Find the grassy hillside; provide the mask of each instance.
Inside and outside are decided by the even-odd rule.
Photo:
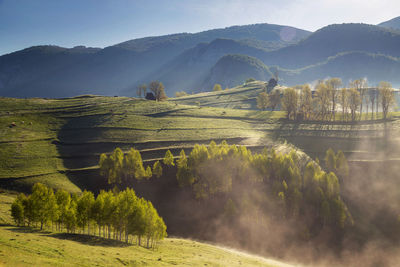
[[[295,122],[284,119],[284,112],[277,112],[220,108],[225,104],[236,101],[243,106],[248,97],[256,96],[264,84],[260,82],[253,82],[246,85],[225,91],[199,94],[158,102],[122,97],[85,96],[62,99],[18,99],[0,98],[0,188],[27,192],[35,182],[42,182],[54,188],[63,188],[74,193],[84,189],[97,190],[108,186],[103,178],[99,176],[97,165],[100,153],[108,153],[118,146],[127,151],[132,146],[140,150],[146,165],[162,157],[169,148],[176,157],[182,148],[189,152],[196,143],[208,143],[212,140],[246,145],[253,151],[259,151],[266,146],[274,146],[281,150],[299,148],[312,157],[323,159],[325,151],[330,148],[343,150],[349,159],[351,169],[349,178],[341,184],[343,195],[356,222],[355,239],[365,241],[379,232],[379,236],[392,237],[395,219],[375,221],[381,206],[373,204],[378,201],[368,196],[385,196],[385,203],[398,203],[397,182],[386,182],[390,188],[375,185],[376,178],[384,174],[385,179],[392,179],[399,170],[387,166],[398,166],[400,155],[398,132],[400,128],[399,113],[392,113],[390,122],[364,120],[356,123],[307,121]],[[37,264],[53,264],[62,257],[74,264],[75,257],[86,264],[90,259],[75,255],[88,247],[93,248],[94,262],[111,266],[118,256],[125,264],[138,259],[133,256],[148,259],[151,266],[160,257],[170,262],[175,261],[179,265],[186,265],[185,261],[214,265],[225,265],[218,262],[197,262],[192,258],[194,252],[189,249],[193,242],[167,239],[162,256],[148,256],[141,248],[133,247],[118,248],[121,252],[115,247],[100,240],[83,238],[79,236],[68,236],[67,241],[59,242],[60,235],[48,233],[29,233],[19,235],[13,227],[5,226],[0,229],[1,249],[5,263],[13,265],[17,259],[7,255],[16,255],[25,261],[37,260]],[[162,178],[131,182],[138,195],[152,201],[167,223],[169,233],[187,237],[209,232],[212,236],[203,235],[205,240],[213,240],[215,236],[205,218],[214,211],[207,208],[196,216],[187,216],[199,202],[188,191],[180,189],[172,170],[167,171]],[[13,198],[3,193],[0,208],[7,208]],[[182,254],[188,259],[172,258],[181,248],[173,247],[183,241]],[[8,211],[0,213],[1,223],[10,221]],[[115,258],[109,258],[105,247],[115,250]],[[36,253],[36,257],[22,256],[20,250],[27,254]],[[61,244],[71,244],[72,248],[63,248]],[[217,203],[223,208],[224,202],[213,200]],[[216,256],[220,252],[211,252]]]
[[[133,146],[141,150],[145,161],[163,157],[167,149],[171,149],[176,156],[182,147],[190,148],[196,143],[208,143],[212,140],[220,140],[225,139],[231,142],[253,144],[253,139],[261,139],[270,140],[269,134],[265,130],[275,126],[270,119],[272,114],[268,112],[229,110],[180,105],[170,102],[160,103],[130,98],[122,98],[88,96],[60,100],[46,99],[1,99],[0,118],[1,131],[0,140],[1,162],[0,183],[5,183],[14,187],[31,185],[40,180],[56,188],[63,187],[71,191],[76,191],[85,186],[81,175],[85,176],[96,167],[100,153],[109,152],[118,146],[126,150]],[[264,126],[255,126],[254,121],[266,121]]]
[[[165,152],[170,149],[176,157],[182,148],[189,150],[196,143],[208,143],[212,140],[219,141],[226,140],[230,143],[244,144],[255,150],[287,141],[302,149],[312,156],[322,156],[327,148],[342,149],[355,160],[371,158],[380,152],[375,149],[381,147],[385,127],[389,127],[394,136],[399,127],[397,117],[386,126],[380,121],[376,122],[362,121],[355,125],[344,123],[295,122],[283,120],[284,112],[230,109],[229,108],[248,108],[254,106],[256,95],[262,90],[263,82],[254,82],[241,87],[220,92],[212,92],[172,99],[166,102],[156,102],[130,98],[90,96],[62,99],[16,99],[4,98],[0,99],[0,186],[21,190],[27,190],[36,182],[41,181],[55,188],[63,187],[71,192],[99,184],[97,166],[100,153],[108,153],[118,146],[127,151],[131,146],[140,150],[145,161],[151,162],[164,156]],[[373,140],[370,147],[360,147],[365,137]]]
[[[212,245],[189,240],[174,238],[168,238],[162,241],[158,247],[154,250],[134,245],[128,245],[122,242],[97,237],[78,234],[70,234],[36,230],[31,228],[22,228],[11,226],[10,205],[16,195],[3,191],[0,195],[0,265],[9,266],[109,266],[125,265],[134,266],[168,266],[172,265],[185,266],[291,266],[283,263]]]
[[[40,232],[8,226],[0,226],[0,264],[7,266],[78,266],[115,266],[119,265],[140,266],[169,266],[173,265],[182,266],[264,266],[268,267],[279,266],[291,266],[279,262],[249,255],[215,246],[189,240],[174,238],[166,238],[155,251],[136,246],[127,246],[123,243],[109,241],[94,237],[88,237],[84,235]]]
[[[177,98],[171,98],[170,101],[181,104],[202,106],[209,107],[216,107],[236,109],[251,109],[256,110],[256,98],[259,93],[263,91],[266,85],[266,82],[255,81],[245,84],[219,92],[205,92],[186,96]],[[279,112],[273,115],[276,119],[284,115],[283,114]]]

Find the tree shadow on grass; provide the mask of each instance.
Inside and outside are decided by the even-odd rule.
[[[45,235],[47,236],[55,238],[62,240],[68,240],[78,242],[82,244],[94,246],[111,247],[125,247],[132,246],[132,244],[128,244],[128,243],[116,240],[103,238],[103,237],[94,236],[82,234],[60,233],[52,233],[54,234]]]
[[[44,230],[40,230],[39,228],[25,227],[14,227],[10,228],[5,229],[16,233],[36,233],[44,236],[56,238],[62,240],[68,240],[78,242],[82,244],[94,246],[113,247],[125,247],[132,246],[132,244],[121,241],[95,236],[83,234],[61,233],[55,233],[50,231]],[[11,225],[3,225],[6,226],[13,226]]]
[[[51,234],[52,232],[44,230],[40,230],[39,228],[25,227],[16,227],[12,228],[7,228],[7,230],[18,233],[36,233],[47,234]]]

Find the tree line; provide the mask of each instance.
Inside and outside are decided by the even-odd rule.
[[[153,165],[153,167],[147,166],[147,168],[144,167],[141,155],[139,151],[133,148],[132,148],[125,154],[120,148],[116,148],[110,155],[103,153],[100,156],[99,165],[100,171],[100,175],[106,178],[109,184],[115,184],[128,183],[132,179],[148,179],[154,176],[158,178],[162,175],[163,169],[160,161],[156,161]],[[164,165],[169,166],[173,166],[174,162],[173,155],[168,149],[163,160]]]
[[[262,153],[253,153],[244,146],[229,145],[224,141],[219,145],[212,141],[208,146],[202,145],[196,145],[187,157],[183,149],[176,162],[177,170],[177,179],[180,186],[191,188],[196,198],[202,200],[223,196],[227,199],[225,207],[226,211],[236,211],[236,214],[245,214],[251,207],[266,212],[268,216],[272,216],[265,207],[280,207],[273,211],[283,218],[297,220],[307,217],[308,221],[300,229],[304,229],[315,234],[325,227],[332,227],[336,229],[342,229],[353,224],[352,216],[340,196],[340,180],[345,178],[348,174],[347,160],[340,150],[336,155],[332,150],[328,150],[325,162],[327,167],[324,171],[316,161],[310,160],[306,165],[295,149],[288,153],[280,153],[273,149],[264,149]],[[249,192],[255,195],[263,195],[263,200],[258,199],[249,205]]]
[[[369,88],[366,79],[360,79],[350,82],[350,88],[342,87],[342,82],[340,78],[333,78],[322,81],[319,81],[313,93],[308,84],[287,88],[282,92],[278,89],[274,89],[268,94],[265,90],[258,95],[257,100],[257,108],[264,110],[268,108],[274,110],[279,104],[285,112],[287,119],[300,120],[314,120],[335,121],[337,118],[336,114],[341,114],[339,118],[343,121],[352,121],[361,120],[363,112],[366,110],[365,118],[368,118],[369,112],[369,107],[371,107],[371,119],[378,118],[378,110],[380,105],[382,111],[383,119],[387,119],[388,113],[390,109],[395,103],[394,91],[391,84],[383,81],[379,83],[378,88]]]
[[[124,241],[133,243],[134,236],[140,247],[142,237],[146,237],[146,246],[147,248],[156,246],[158,241],[167,236],[165,224],[150,201],[137,197],[133,189],[128,188],[121,192],[105,191],[103,190],[95,197],[93,193],[89,191],[85,191],[81,194],[71,194],[63,189],[57,190],[55,194],[53,189],[49,188],[42,184],[38,183],[32,187],[32,194],[26,195],[22,193],[17,196],[11,207],[11,214],[16,224],[20,226],[38,226],[40,223],[40,229],[51,224],[52,230],[56,225],[56,230],[61,231],[65,230],[69,233],[74,233],[78,231],[84,233],[86,228],[88,236],[91,234],[105,237],[109,239],[113,238],[122,241],[124,236]]]

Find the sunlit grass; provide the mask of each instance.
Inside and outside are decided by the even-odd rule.
[[[13,222],[10,213],[10,206],[16,195],[2,191],[0,195],[0,240],[0,264],[6,266],[116,266],[120,265],[137,266],[169,266],[173,265],[180,266],[289,266],[282,263],[257,257],[194,241],[175,238],[168,238],[162,241],[155,250],[133,245],[128,245],[122,242],[84,235],[52,232],[50,225],[43,232],[36,229],[12,226]]]
[[[277,144],[286,140],[313,154],[326,152],[320,149],[330,142],[327,138],[334,140],[334,148],[351,151],[356,147],[357,138],[381,136],[384,125],[379,112],[377,120],[371,121],[364,113],[361,121],[343,123],[342,116],[338,111],[334,122],[318,121],[290,121],[285,119],[285,112],[235,109],[218,107],[206,107],[213,101],[242,101],[261,90],[262,83],[256,82],[245,86],[220,92],[215,92],[173,99],[164,102],[148,101],[141,99],[121,97],[86,96],[62,99],[22,99],[0,98],[0,178],[20,179],[18,183],[31,185],[33,181],[45,181],[49,184],[54,176],[53,186],[69,188],[74,191],[77,187],[69,181],[67,170],[91,168],[96,166],[100,153],[110,153],[116,146],[128,150],[131,146],[140,149],[156,149],[143,157],[147,160],[162,158],[167,147],[174,147],[174,153],[179,153],[179,146],[191,147],[196,143],[208,143],[212,140],[233,140],[242,144],[261,145]],[[389,123],[394,130],[400,128],[397,122],[400,112],[394,112],[389,114],[393,120]],[[185,105],[194,99],[203,99],[205,103],[198,105]],[[345,142],[337,142],[338,138],[350,138]]]

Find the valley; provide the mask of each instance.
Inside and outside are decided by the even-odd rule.
[[[357,0],[325,1],[205,0],[201,1],[159,0],[133,1],[0,0],[0,266],[179,266],[354,267],[398,267],[400,260],[400,23],[398,0],[361,2]]]

